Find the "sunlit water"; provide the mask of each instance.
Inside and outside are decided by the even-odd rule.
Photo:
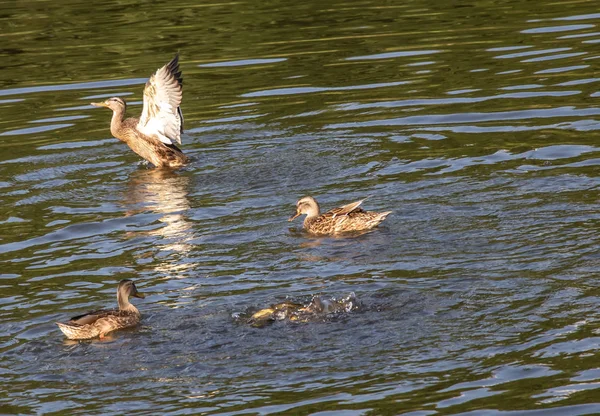
[[[0,140],[0,278],[0,413],[209,414],[412,414],[600,414],[599,238],[600,18],[596,2],[430,2],[415,0],[400,3],[362,2],[272,2],[174,3],[74,2],[67,8],[50,2],[26,1],[1,5]],[[116,95],[128,99],[130,115],[141,112],[142,86],[149,75],[180,51],[187,135],[182,148],[195,159],[186,169],[172,173],[146,168],[135,154],[109,135],[109,111],[91,107],[88,102]],[[313,238],[300,231],[301,222],[287,223],[298,198],[309,193],[327,209],[368,196],[365,209],[394,211],[378,230],[350,238]],[[122,278],[132,278],[148,298],[134,301],[143,313],[143,325],[94,342],[67,342],[54,323],[86,310],[114,305],[116,284]],[[257,328],[237,318],[287,299],[307,303],[314,295],[339,298],[355,292],[361,308],[301,322],[283,320]]]

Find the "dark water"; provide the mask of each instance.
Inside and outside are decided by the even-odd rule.
[[[99,5],[74,0],[69,2],[18,1],[1,4],[0,150],[0,413],[143,414],[284,414],[353,415],[514,414],[567,415],[600,413],[599,251],[600,125],[600,16],[596,1],[546,2],[531,1],[281,2],[274,1],[201,3],[106,1]],[[136,156],[109,135],[109,111],[88,106],[88,102],[118,94],[129,101],[131,115],[139,113],[145,79],[179,50],[184,76],[185,151],[196,159],[190,166],[173,174],[145,168]],[[299,196],[313,194],[326,209],[367,196],[366,209],[395,211],[379,229],[355,238],[310,238],[287,220]],[[114,305],[116,282],[131,277],[148,297],[136,302],[144,316],[141,328],[118,332],[104,341],[68,343],[53,323],[85,310]],[[314,295],[341,297],[355,291],[361,309],[304,323],[283,321],[258,329],[234,317],[290,298],[304,303]]]

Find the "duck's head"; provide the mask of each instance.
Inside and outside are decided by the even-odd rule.
[[[296,214],[289,218],[288,221],[292,221],[299,216],[305,214],[309,217],[319,216],[319,206],[317,202],[312,196],[307,196],[300,199],[296,204]]]
[[[133,281],[128,279],[124,279],[119,282],[117,293],[119,298],[127,299],[131,296],[144,299],[146,297],[138,291]]]
[[[98,107],[105,107],[109,108],[115,112],[121,111],[125,112],[126,104],[124,100],[118,97],[112,97],[102,102],[97,103],[95,102],[89,103],[92,105]]]

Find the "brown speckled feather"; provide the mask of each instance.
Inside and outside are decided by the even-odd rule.
[[[307,217],[304,222],[304,228],[308,231],[317,234],[333,234],[343,232],[367,230],[376,226],[382,222],[392,211],[380,213],[371,211],[366,211],[360,208],[357,208],[345,214],[330,211],[315,217]]]
[[[135,128],[138,123],[138,119],[134,118],[128,118],[122,122],[120,127],[112,134],[124,142],[137,154],[157,167],[165,167],[174,168],[181,167],[189,160],[175,144],[167,145],[155,137],[147,136],[141,133]]]
[[[339,215],[344,215],[349,214],[357,210],[358,208],[366,198],[340,207],[335,208],[331,210],[324,214],[323,215],[331,214],[334,218],[335,217]],[[359,210],[363,212],[365,211]]]
[[[56,323],[62,331],[69,339],[89,339],[104,335],[116,329],[121,329],[134,326],[140,322],[141,316],[139,312],[129,311],[122,311],[116,310],[99,310],[75,317],[65,323]]]

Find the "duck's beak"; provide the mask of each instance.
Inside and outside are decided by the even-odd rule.
[[[131,296],[143,299],[145,298],[145,295],[142,293],[138,292],[138,291],[134,284],[133,289],[134,289],[132,294],[131,292]]]
[[[104,102],[99,103],[93,102],[89,104],[93,105],[91,106],[102,107],[108,107],[108,105]]]
[[[302,214],[298,211],[297,211],[295,215],[291,216],[288,220],[288,221],[292,221],[296,218]]]

